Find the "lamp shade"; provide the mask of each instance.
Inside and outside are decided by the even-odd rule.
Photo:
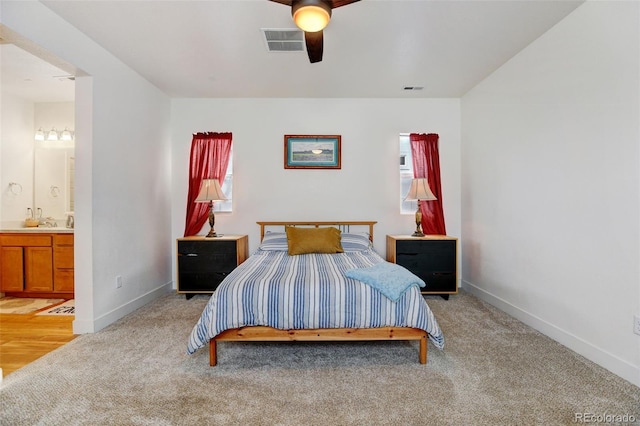
[[[199,193],[195,201],[196,202],[223,201],[227,200],[227,199],[223,192],[217,179],[204,179],[201,184]]]
[[[413,178],[411,184],[409,191],[404,200],[435,200],[437,199],[431,190],[429,186],[427,178]]]
[[[306,32],[317,32],[323,30],[329,23],[331,15],[331,9],[327,4],[320,0],[304,0],[294,4],[292,8],[292,16],[294,21],[299,28]]]

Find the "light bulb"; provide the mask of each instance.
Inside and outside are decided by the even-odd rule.
[[[309,32],[317,32],[323,30],[329,23],[331,14],[329,9],[314,5],[301,6],[293,12],[293,19],[297,26],[304,31]]]
[[[51,131],[48,132],[47,139],[49,141],[57,141],[58,139],[58,133],[56,132],[54,128],[52,128]]]
[[[45,140],[45,136],[44,131],[42,128],[40,128],[36,131],[35,136],[35,140],[37,140],[41,141]]]

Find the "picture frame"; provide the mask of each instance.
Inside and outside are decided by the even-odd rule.
[[[341,135],[284,135],[284,169],[341,169]]]

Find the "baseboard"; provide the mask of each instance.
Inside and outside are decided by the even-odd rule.
[[[81,334],[97,332],[102,329],[145,305],[167,293],[172,291],[173,280],[152,290],[126,303],[91,321],[87,321],[77,320],[73,321],[73,328],[74,334]]]
[[[507,301],[463,280],[462,288],[482,300],[494,306],[570,349],[593,362],[640,388],[640,368],[596,346],[514,305]]]

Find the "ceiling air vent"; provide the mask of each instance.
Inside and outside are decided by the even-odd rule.
[[[304,36],[303,31],[296,29],[261,29],[268,51],[273,52],[297,52],[305,50]]]
[[[404,85],[403,90],[408,91],[419,91],[424,89],[424,87],[422,86],[405,86]]]

